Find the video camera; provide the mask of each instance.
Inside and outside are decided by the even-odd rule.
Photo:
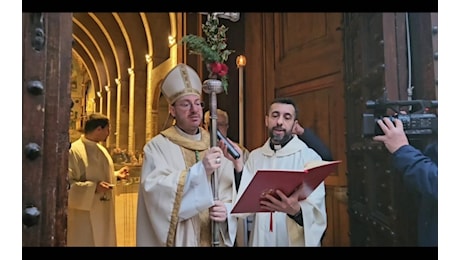
[[[406,135],[410,136],[419,135],[426,135],[437,134],[438,126],[437,115],[432,112],[438,105],[436,100],[409,100],[387,101],[372,101],[370,100],[366,102],[366,108],[374,110],[374,114],[366,113],[363,114],[363,135],[366,137],[385,134],[376,122],[384,117],[389,117],[393,124],[396,117],[402,121]],[[395,116],[388,116],[388,109],[393,110]],[[409,111],[402,109],[402,107],[409,107]],[[400,113],[405,110],[407,114]]]

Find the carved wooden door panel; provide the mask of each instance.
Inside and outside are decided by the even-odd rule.
[[[67,173],[69,140],[70,86],[71,53],[72,43],[72,13],[23,13],[23,45],[22,134],[22,144],[23,148],[22,161],[22,212],[22,246],[64,246],[66,242],[67,186]]]
[[[411,75],[415,86],[412,99],[434,98],[435,78],[437,66],[433,66],[433,48],[437,48],[437,43],[433,44],[431,24],[425,22],[431,21],[431,14],[417,14],[410,16],[405,13],[347,13],[344,17],[344,54],[345,69],[347,134],[348,186],[348,202],[350,222],[350,242],[352,246],[416,246],[417,228],[417,205],[414,194],[409,192],[403,184],[400,174],[394,172],[390,155],[382,144],[374,142],[369,138],[364,138],[362,134],[363,128],[362,116],[366,109],[366,101],[386,98],[390,100],[407,100],[409,94],[407,81]],[[419,39],[426,37],[424,41],[417,41],[410,46],[407,35]],[[424,140],[414,140],[411,144],[422,147]],[[412,63],[417,63],[417,68],[408,69]],[[408,50],[412,50],[413,58],[408,58]],[[411,21],[410,26],[406,26],[408,21]],[[407,28],[413,29],[410,33]]]
[[[266,57],[267,65],[267,102],[271,101],[271,95],[278,97],[290,97],[297,103],[299,113],[298,118],[302,126],[313,130],[330,149],[334,158],[342,161],[337,171],[326,178],[326,207],[328,214],[328,227],[322,241],[322,246],[345,246],[349,245],[348,236],[348,224],[346,192],[346,169],[344,132],[345,126],[344,114],[345,108],[343,96],[343,68],[342,58],[343,54],[342,39],[342,13],[276,13],[272,14],[264,14],[267,28],[266,37],[273,40],[267,42],[266,49],[271,51]]]

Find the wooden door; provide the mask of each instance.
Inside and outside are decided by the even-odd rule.
[[[400,174],[394,172],[390,155],[382,144],[363,137],[363,113],[371,112],[366,107],[366,100],[379,100],[386,98],[392,101],[414,99],[436,99],[437,73],[436,57],[437,49],[437,14],[423,13],[408,14],[404,13],[347,13],[344,20],[345,76],[346,95],[347,141],[348,179],[350,227],[350,245],[355,246],[416,246],[417,228],[417,205],[415,195],[404,186]],[[416,139],[409,139],[410,143],[421,149],[428,138],[421,136]],[[408,80],[413,88],[411,98],[408,91]]]
[[[22,161],[22,212],[22,246],[64,246],[66,242],[67,186],[67,173],[69,141],[69,116],[71,103],[70,94],[71,51],[72,45],[72,13],[23,13],[23,67],[22,112],[22,144],[23,148]]]
[[[345,173],[347,162],[345,158],[345,113],[343,77],[343,48],[341,27],[342,23],[342,13],[249,13],[245,15],[246,25],[246,51],[247,55],[246,82],[245,96],[252,101],[245,104],[245,118],[252,118],[245,122],[246,128],[247,146],[251,149],[261,145],[267,138],[264,119],[267,106],[274,97],[290,97],[297,103],[299,111],[299,122],[305,127],[312,129],[330,149],[334,158],[342,161],[337,172],[330,175],[326,180],[326,207],[328,215],[328,227],[322,241],[322,246],[348,246],[348,222],[346,191],[346,177]]]

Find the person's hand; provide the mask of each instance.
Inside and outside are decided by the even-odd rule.
[[[224,222],[227,218],[227,210],[223,202],[221,201],[215,201],[214,205],[209,209],[209,215],[211,219],[212,220],[218,222]]]
[[[294,124],[293,130],[292,128],[292,133],[298,135],[302,135],[304,133],[304,129],[300,124],[298,121]]]
[[[303,183],[299,185],[290,197],[291,198],[297,198],[298,202],[299,201],[306,199],[306,194],[310,192],[308,192],[310,188],[304,183]]]
[[[233,158],[233,157],[228,151],[227,146],[223,140],[219,140],[218,145],[223,152],[223,155],[228,159],[233,162],[235,170],[238,172],[241,172],[243,168],[244,163],[243,160],[243,153],[241,149],[238,144],[234,142],[230,139],[227,137],[226,137],[229,143],[231,143],[235,149],[240,155],[241,156],[237,159]]]
[[[219,167],[220,167],[223,154],[221,149],[217,146],[213,147],[211,147],[205,154],[202,160],[202,161],[204,168],[205,166],[206,174],[210,175]]]
[[[383,131],[384,135],[374,136],[372,140],[383,142],[386,147],[390,153],[394,153],[396,151],[401,147],[409,144],[407,137],[404,131],[403,125],[401,120],[396,118],[393,119],[395,124],[394,125],[388,117],[384,117],[383,119],[379,119],[377,122]]]
[[[294,193],[288,197],[280,190],[276,190],[275,192],[279,197],[279,199],[271,193],[267,193],[262,195],[262,200],[260,200],[260,207],[271,212],[277,211],[282,212],[290,215],[294,215],[299,212],[301,208],[299,202],[299,194]]]
[[[103,193],[108,191],[112,189],[114,185],[115,184],[112,184],[108,182],[104,181],[100,181],[97,185],[96,187],[96,191],[94,192],[99,193]]]
[[[117,178],[122,179],[127,179],[129,176],[129,167],[127,166],[123,166],[122,168],[115,172],[117,173],[115,174]]]

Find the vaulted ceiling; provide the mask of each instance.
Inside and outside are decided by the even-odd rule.
[[[168,36],[176,37],[175,13],[136,13],[132,12],[112,13],[104,12],[102,13],[73,13],[73,41],[72,56],[74,60],[73,64],[79,64],[82,70],[87,75],[82,84],[91,84],[91,88],[94,92],[103,91],[106,86],[110,88],[116,86],[116,80],[127,81],[129,76],[128,69],[136,71],[146,70],[147,59],[152,59],[154,66],[168,59],[170,54]]]

